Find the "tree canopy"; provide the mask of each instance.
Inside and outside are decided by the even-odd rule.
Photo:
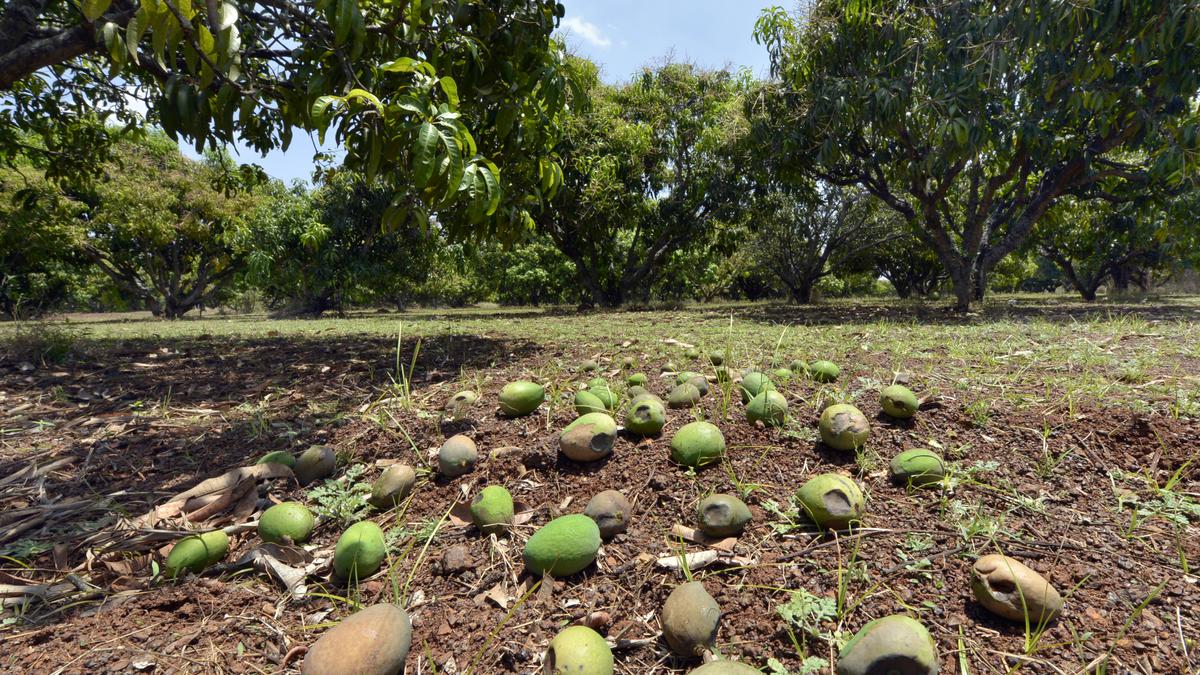
[[[900,3],[877,0],[819,0],[805,16],[792,17],[778,7],[763,13],[755,33],[770,51],[773,69],[782,82],[781,103],[794,131],[781,140],[798,167],[838,185],[861,185],[916,226],[915,233],[938,254],[952,281],[960,310],[982,295],[988,272],[1025,242],[1048,209],[1064,197],[1121,201],[1149,193],[1185,189],[1200,173],[1200,122],[1196,103],[1200,85],[1200,25],[1194,0],[1084,0],[1078,3],[964,0]]]
[[[383,220],[388,228],[426,224],[431,213],[451,213],[446,227],[461,235],[513,236],[531,230],[530,206],[556,190],[561,174],[550,153],[569,84],[562,48],[550,36],[565,8],[553,0],[429,0],[397,3],[372,0],[141,0],[3,0],[0,4],[0,162],[28,153],[50,179],[84,180],[98,174],[122,129],[143,125],[135,103],[139,98],[148,108],[148,121],[200,150],[240,142],[259,152],[290,146],[297,131],[331,137],[345,151],[344,166],[386,186],[392,194]],[[42,139],[36,146],[24,141],[29,133]]]

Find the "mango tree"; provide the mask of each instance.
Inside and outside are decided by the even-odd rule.
[[[201,150],[239,141],[257,152],[289,147],[298,131],[331,138],[344,150],[344,166],[386,186],[390,194],[383,222],[387,228],[426,224],[431,213],[453,214],[445,219],[453,233],[518,235],[533,229],[529,211],[556,189],[561,174],[549,152],[568,86],[562,48],[550,37],[565,8],[552,0],[424,0],[416,3],[363,0],[5,0],[0,5],[0,161],[28,152],[50,179],[83,180],[94,177],[111,157],[113,139],[125,129],[152,123]],[[42,138],[39,148],[22,141],[24,131]]]
[[[1200,12],[1194,0],[1090,0],[1051,2],[961,0],[897,3],[880,0],[817,0],[805,15],[794,18],[778,7],[763,13],[755,36],[767,46],[793,132],[785,140],[797,167],[838,185],[860,185],[915,225],[915,233],[939,256],[953,284],[959,311],[983,295],[989,271],[1028,240],[1044,214],[1063,198],[1124,200],[1159,191],[1181,190],[1200,176],[1200,131],[1196,103],[1200,87]]]

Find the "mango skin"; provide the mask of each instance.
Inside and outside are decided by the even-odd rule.
[[[617,429],[616,422],[607,414],[600,411],[583,415],[566,426],[560,435],[560,449],[567,458],[579,462],[590,462],[597,461],[611,454],[616,439]]]
[[[258,532],[263,542],[285,544],[306,542],[311,535],[315,522],[313,515],[304,505],[298,502],[286,502],[271,506],[261,516],[258,526]]]
[[[839,652],[836,675],[868,675],[879,672],[910,673],[914,675],[937,675],[940,666],[935,643],[928,631],[921,623],[905,615],[892,615],[870,621],[851,638]]]
[[[411,646],[412,628],[408,614],[396,604],[384,603],[371,606],[350,616],[324,633],[308,650],[301,667],[301,675],[329,675],[333,673],[349,673],[371,675],[385,674],[392,675],[403,671],[404,663]]]
[[[973,593],[977,601],[992,613],[1012,621],[1023,623],[1027,620],[1032,628],[1054,620],[1062,611],[1065,602],[1057,591],[1041,574],[1012,557],[996,554],[989,554],[979,558],[973,565],[971,583]]]
[[[344,580],[367,578],[379,569],[386,557],[387,552],[383,532],[373,521],[362,521],[350,526],[339,539],[335,547],[333,564],[335,575]]]
[[[898,483],[916,486],[930,485],[941,482],[945,474],[945,464],[941,457],[932,451],[924,448],[914,448],[900,453],[893,458],[889,466],[892,479]]]
[[[681,656],[690,659],[697,658],[714,643],[720,620],[721,612],[719,606],[705,588],[701,582],[691,581],[680,585],[671,592],[664,603],[661,615],[661,622],[665,640],[672,651]]]
[[[471,502],[470,511],[474,522],[479,529],[486,534],[503,532],[513,523],[515,507],[511,493],[504,486],[492,485],[481,490]]]
[[[865,444],[870,434],[870,426],[868,420],[858,408],[849,404],[833,404],[824,409],[819,420],[819,430],[822,441],[831,448],[843,451],[851,451],[861,447]]]
[[[858,484],[848,477],[839,474],[827,473],[815,476],[805,483],[796,493],[796,500],[811,520],[820,527],[830,529],[844,529],[853,522],[860,521],[865,511],[865,500]]]
[[[565,577],[582,571],[593,563],[601,543],[599,527],[594,520],[583,514],[570,514],[554,519],[537,531],[527,541],[523,555],[526,566],[535,575],[549,574],[555,577]]]
[[[265,464],[272,463],[281,464],[290,468],[294,467],[296,463],[296,457],[287,451],[274,451],[266,454],[259,459],[255,464]]]
[[[650,398],[635,401],[630,407],[625,417],[625,428],[632,433],[644,436],[652,436],[658,434],[665,425],[666,415],[665,409],[660,400]]]
[[[904,385],[894,384],[883,389],[880,394],[880,405],[884,413],[890,417],[898,419],[909,419],[915,415],[919,406],[919,402],[915,394]]]
[[[576,625],[567,627],[558,633],[550,643],[542,672],[547,675],[613,675],[614,659],[610,649],[602,636],[589,627]]]
[[[720,461],[726,450],[724,437],[719,428],[707,422],[697,421],[685,425],[676,432],[671,441],[671,459],[678,464],[696,468]]]
[[[527,381],[518,381],[504,385],[499,394],[499,405],[502,413],[509,417],[520,417],[530,414],[536,410],[544,400],[545,394],[543,387],[535,383]]]
[[[840,368],[835,364],[826,360],[819,360],[808,364],[808,372],[810,377],[815,381],[823,383],[830,383],[836,381],[840,375]]]
[[[175,578],[186,570],[197,574],[224,558],[229,548],[229,539],[224,531],[216,530],[211,532],[186,537],[178,541],[170,551],[164,564],[164,573],[169,578]]]

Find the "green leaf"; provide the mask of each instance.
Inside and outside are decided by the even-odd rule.
[[[355,88],[348,92],[344,97],[347,102],[356,99],[361,99],[370,103],[375,107],[376,111],[382,114],[384,110],[382,103],[375,95],[361,88]]]
[[[81,9],[83,14],[89,23],[93,23],[111,6],[111,0],[81,0]]]
[[[499,206],[501,198],[501,189],[499,179],[499,169],[494,163],[486,159],[482,159],[483,165],[480,170],[487,189],[488,201],[489,199],[486,215],[491,216],[496,212]]]
[[[315,121],[319,121],[323,123],[327,123],[327,115],[331,106],[341,99],[331,95],[325,95],[317,98],[311,108],[311,116]]]
[[[354,24],[354,15],[357,11],[357,6],[355,0],[337,0],[337,3],[333,20],[333,25],[335,36],[335,44],[341,44],[345,43],[349,36]]]
[[[457,108],[459,104],[459,96],[456,82],[451,76],[444,76],[439,81],[440,86],[446,95],[449,102],[452,108]]]
[[[386,72],[414,72],[416,69],[417,60],[410,57],[402,57],[382,65],[381,64],[380,69]]]
[[[437,145],[440,137],[437,130],[430,122],[423,122],[420,128],[414,153],[414,172],[413,181],[417,188],[425,188],[433,174],[437,158]]]

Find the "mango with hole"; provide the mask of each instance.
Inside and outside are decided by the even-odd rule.
[[[307,542],[314,528],[315,520],[313,515],[306,506],[298,502],[285,502],[271,506],[266,510],[260,518],[257,530],[260,537],[264,542],[288,545]]]
[[[880,394],[880,406],[885,414],[895,419],[907,419],[913,417],[919,408],[919,403],[915,394],[904,385],[894,384],[883,389]]]
[[[719,428],[709,422],[697,421],[683,426],[673,436],[670,445],[670,454],[672,461],[688,467],[697,468],[720,461],[725,452],[726,446],[724,438]]]
[[[504,486],[492,485],[484,488],[474,497],[470,505],[470,510],[474,524],[485,534],[500,534],[507,530],[513,523],[515,515],[515,507],[512,495]]]
[[[576,462],[593,462],[608,456],[612,451],[616,439],[617,429],[616,422],[607,413],[589,413],[581,416],[566,426],[560,435],[560,448],[564,456]]]
[[[785,397],[775,389],[768,389],[761,392],[749,401],[746,408],[747,420],[752,423],[760,422],[768,426],[781,426],[785,423],[788,411],[788,403]]]
[[[820,437],[825,444],[832,448],[843,451],[852,451],[863,446],[869,437],[870,433],[870,425],[864,414],[855,406],[848,404],[834,404],[825,408],[821,415],[819,422]]]
[[[504,385],[499,394],[499,405],[502,413],[509,417],[520,417],[530,414],[536,410],[544,400],[545,394],[544,389],[541,385],[527,381],[518,381]]]
[[[752,371],[744,375],[740,386],[743,402],[748,402],[764,390],[770,390],[775,389],[775,385],[766,374],[756,371]]]
[[[301,669],[302,675],[354,674],[359,675],[395,675],[403,671],[406,658],[411,646],[412,628],[408,614],[398,605],[385,603],[375,605],[354,613],[326,632],[307,650]]]
[[[701,500],[697,508],[697,518],[700,530],[710,536],[719,538],[740,536],[751,519],[751,513],[746,504],[735,496],[724,494],[712,494]]]
[[[478,394],[470,390],[464,390],[456,393],[448,399],[444,408],[446,411],[457,412],[468,408],[476,403],[478,399]]]
[[[605,412],[606,409],[603,401],[593,393],[589,391],[580,391],[575,394],[574,401],[574,408],[577,414],[580,415],[597,412]]]
[[[806,482],[796,493],[796,498],[799,508],[818,526],[827,529],[845,529],[853,522],[861,521],[865,511],[865,500],[859,485],[850,478],[839,474],[827,473],[815,476]]]
[[[416,475],[414,469],[410,466],[402,464],[395,464],[386,468],[379,478],[373,483],[371,492],[367,502],[379,509],[393,508],[405,500],[411,492],[416,483]]]
[[[814,380],[821,383],[830,383],[836,381],[840,376],[840,368],[832,362],[825,360],[819,360],[813,362],[808,365],[808,374]]]
[[[296,464],[296,457],[287,451],[274,451],[266,454],[259,459],[255,464],[267,464],[272,463],[284,465],[290,468],[294,468]]]
[[[908,675],[937,675],[940,665],[935,643],[925,626],[918,621],[905,615],[891,615],[868,622],[843,646],[839,653],[836,671],[836,675],[875,675],[881,673],[894,673]]]
[[[229,551],[229,539],[226,533],[220,529],[210,532],[188,536],[181,539],[173,546],[167,557],[163,567],[165,576],[173,579],[185,571],[198,574],[208,567],[222,560]]]
[[[606,490],[597,494],[590,499],[583,513],[592,519],[597,523],[602,539],[608,540],[621,533],[626,531],[629,523],[631,507],[629,501],[622,493],[615,490]]]
[[[642,436],[652,436],[658,434],[665,425],[666,417],[666,411],[661,401],[653,398],[636,399],[630,406],[625,416],[625,428],[631,433]]]
[[[540,675],[611,675],[614,671],[614,660],[611,650],[602,636],[589,627],[576,625],[562,629],[552,640],[544,659]]]
[[[669,595],[664,604],[661,614],[661,621],[664,638],[671,650],[680,656],[690,659],[698,658],[714,644],[720,621],[720,607],[700,582],[692,581],[677,586]]]
[[[689,408],[698,404],[701,399],[701,394],[698,388],[689,382],[685,382],[676,386],[668,395],[668,406],[673,409]]]
[[[345,580],[361,580],[375,573],[381,566],[386,557],[386,548],[384,535],[380,527],[372,521],[362,521],[348,527],[338,540],[335,546],[333,562],[334,573],[339,578]]]
[[[457,477],[472,471],[478,460],[478,453],[475,441],[461,433],[446,440],[440,448],[438,454],[438,468],[441,475],[451,478]]]
[[[974,596],[983,607],[995,614],[1011,621],[1026,622],[1034,629],[1055,619],[1063,608],[1064,602],[1057,590],[1040,574],[1014,558],[997,554],[981,556],[972,567],[971,585]]]
[[[526,543],[523,556],[527,568],[535,575],[549,574],[555,577],[565,577],[582,571],[593,563],[601,543],[599,527],[593,519],[583,514],[570,514],[554,519],[534,533]]]
[[[300,485],[305,486],[317,480],[326,478],[333,474],[336,467],[336,455],[331,447],[323,445],[313,445],[308,448],[296,459],[293,471]]]
[[[915,448],[900,453],[893,458],[890,463],[890,473],[893,480],[903,485],[920,486],[938,483],[942,481],[945,475],[945,465],[943,459],[936,453],[926,448]]]

